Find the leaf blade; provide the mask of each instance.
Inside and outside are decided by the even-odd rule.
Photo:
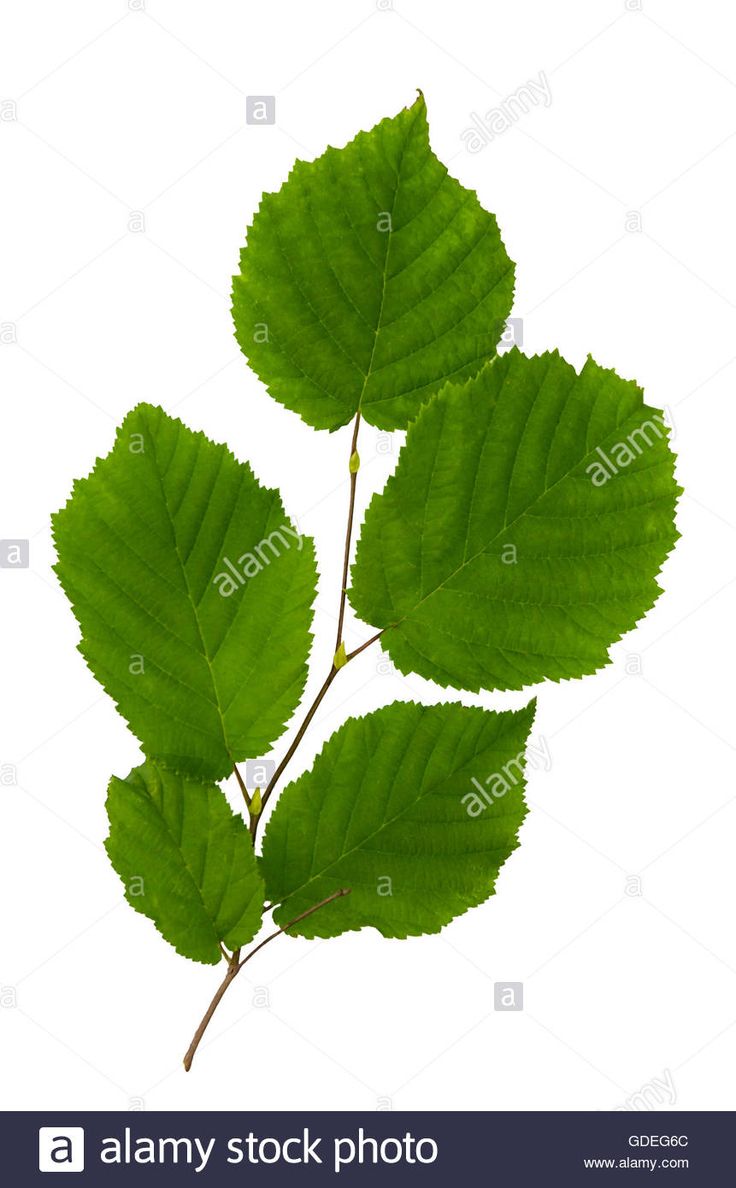
[[[124,419],[110,454],[98,462],[89,477],[76,483],[70,501],[52,518],[59,560],[56,570],[82,629],[80,651],[140,740],[146,754],[174,768],[217,779],[231,772],[233,762],[268,750],[295,709],[305,683],[316,572],[312,542],[300,537],[286,516],[277,492],[261,487],[248,466],[237,462],[231,453],[154,407],[141,403]]]
[[[241,255],[240,272],[233,280],[233,313],[237,339],[249,362],[274,397],[316,428],[337,429],[360,411],[365,419],[383,429],[402,428],[450,374],[460,379],[475,373],[495,350],[513,299],[514,268],[504,249],[494,216],[483,210],[474,194],[452,179],[430,148],[425,104],[421,94],[413,106],[361,133],[342,149],[330,148],[313,163],[297,162],[280,192],[264,195]]]
[[[310,937],[330,937],[352,929],[373,925],[385,936],[402,937],[436,931],[459,914],[492,894],[499,868],[516,846],[518,831],[526,811],[524,804],[523,756],[535,706],[499,714],[459,705],[424,706],[414,703],[395,703],[359,719],[349,719],[325,745],[312,768],[283,791],[265,831],[261,864],[269,899],[280,904],[273,916],[282,925],[343,886],[351,893],[314,913],[288,933]],[[472,816],[466,797],[478,795],[472,779],[487,780],[506,765],[510,765],[507,791]]]
[[[203,963],[216,964],[221,960],[220,942],[234,950],[249,942],[259,930],[264,901],[263,884],[244,820],[233,814],[222,791],[214,784],[202,783],[148,762],[121,779],[112,777],[106,805],[111,829],[104,845],[114,868],[126,887],[126,900],[137,911],[151,919],[163,937],[183,956]]]
[[[383,631],[380,641],[398,668],[460,689],[518,689],[545,678],[558,680],[592,673],[608,662],[608,648],[652,606],[660,591],[655,578],[678,536],[672,521],[678,493],[664,421],[643,403],[641,389],[588,361],[579,375],[556,354],[527,358],[512,350],[464,385],[450,385],[426,406],[410,429],[395,473],[369,506],[359,540],[349,596],[356,614]],[[623,446],[632,456],[596,486],[597,468],[623,456]]]

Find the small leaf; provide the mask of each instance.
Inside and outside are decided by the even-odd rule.
[[[345,642],[341,641],[335,653],[333,661],[333,665],[336,670],[342,669],[347,663],[347,656]]]
[[[519,711],[498,713],[452,704],[430,706],[397,702],[361,718],[349,719],[326,744],[311,769],[283,791],[266,830],[261,863],[269,899],[280,904],[273,917],[282,925],[344,886],[352,893],[315,912],[288,932],[310,937],[332,937],[349,930],[371,925],[390,938],[438,931],[446,922],[492,895],[499,869],[517,845],[517,834],[524,815],[524,752],[534,713],[534,703]]]
[[[655,579],[678,535],[672,522],[678,493],[663,415],[643,403],[641,389],[589,360],[579,375],[555,353],[530,359],[512,350],[464,385],[448,385],[422,412],[410,429],[395,473],[369,506],[359,541],[349,597],[356,614],[383,631],[380,642],[398,668],[462,689],[517,689],[545,678],[557,680],[592,673],[608,662],[608,648],[652,606],[661,590]]]
[[[350,474],[356,474],[360,468],[360,457],[356,449],[352,454],[349,461],[349,470]]]
[[[474,374],[495,351],[513,299],[514,268],[505,251],[494,216],[482,209],[475,195],[452,178],[430,148],[425,104],[421,94],[413,106],[363,132],[342,149],[330,148],[313,163],[297,162],[281,190],[263,197],[241,255],[240,273],[233,281],[233,314],[239,346],[272,395],[314,427],[335,430],[361,412],[367,421],[384,429],[402,428],[450,375],[460,379]]]
[[[234,950],[249,942],[259,930],[264,902],[263,885],[245,822],[232,812],[222,791],[215,784],[205,784],[148,763],[132,771],[126,779],[112,778],[106,801],[111,830],[105,845],[111,861],[126,887],[126,898],[133,908],[150,918],[167,941],[183,956],[213,965],[221,960],[220,942]]]
[[[69,503],[53,519],[59,562],[56,569],[82,629],[80,649],[93,673],[117,703],[147,754],[173,768],[216,779],[227,775],[236,761],[268,750],[281,733],[303,693],[310,644],[311,604],[315,596],[316,572],[312,541],[301,537],[286,516],[278,492],[261,487],[248,465],[238,463],[229,450],[190,430],[155,406],[140,404],[124,419],[111,453],[97,464],[90,477],[76,483]]]

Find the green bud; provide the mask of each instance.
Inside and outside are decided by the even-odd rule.
[[[349,466],[349,470],[350,474],[356,474],[360,467],[360,458],[356,449],[350,457]]]
[[[333,663],[335,669],[338,670],[344,667],[348,663],[345,644],[342,640],[334,656]]]
[[[262,808],[262,800],[260,788],[256,788],[251,798],[250,807],[249,809],[251,817],[258,817]]]

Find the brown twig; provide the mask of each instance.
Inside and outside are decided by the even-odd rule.
[[[341,888],[315,905],[306,910],[260,942],[241,961],[239,949],[234,952],[228,964],[228,972],[215,994],[196,1031],[184,1059],[184,1067],[187,1072],[191,1069],[192,1063],[198,1047],[209,1024],[219,1004],[230,985],[244,966],[266,945],[312,914],[336,900],[349,894],[351,888]]]
[[[384,634],[384,629],[382,629],[375,634],[358,647],[349,653],[347,652],[346,661],[349,661],[362,652],[379,639]]]
[[[384,632],[380,631],[344,657],[340,667],[336,666],[343,633],[355,506],[358,466],[355,461],[361,416],[359,410],[355,417],[350,456],[350,489],[343,562],[335,653],[330,670],[307,713],[285,755],[277,767],[263,792],[259,812],[252,812],[252,802],[237,766],[233,768],[250,813],[250,832],[254,845],[261,815],[277,783],[299,746],[316,712],[341,668],[349,661],[379,639]],[[222,953],[228,960],[228,970],[199,1025],[184,1059],[184,1069],[189,1072],[199,1044],[221,1000],[232,982],[246,963],[267,944],[316,911],[337,899],[350,893],[350,888],[343,888],[302,913],[263,940],[241,960],[239,948],[228,958],[225,948]]]
[[[316,712],[340,669],[335,667],[334,657],[332,666],[285,755],[275,770],[262,795],[260,811],[250,817],[250,832],[254,843],[262,813],[277,783],[300,744]],[[354,518],[357,480],[357,470],[349,464],[350,478],[350,493],[345,538],[337,633],[335,647],[335,657],[341,645],[346,606],[350,556]],[[358,410],[355,418],[349,458],[351,461],[356,453],[361,416]],[[383,633],[379,633],[344,658],[346,663],[374,641]]]
[[[249,795],[244,781],[236,764],[233,764],[233,770],[241,790],[247,807],[250,809],[251,799]]]
[[[357,482],[357,470],[350,467],[350,485],[349,504],[344,551],[344,556],[335,651],[339,648],[342,638],[346,605],[349,566]],[[355,418],[350,455],[351,461],[356,453],[361,417],[360,411],[358,411]]]
[[[329,673],[304,719],[284,757],[274,772],[262,795],[261,808],[262,812],[278,780],[293,756],[323,699],[339,671],[333,665]],[[254,839],[260,815],[251,818],[251,833]]]

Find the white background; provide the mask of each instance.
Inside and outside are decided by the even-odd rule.
[[[655,1078],[673,1080],[677,1108],[735,1108],[736,1016],[733,706],[736,510],[732,491],[736,344],[736,63],[734,6],[726,0],[642,0],[519,0],[515,3],[422,0],[244,3],[234,0],[100,0],[30,3],[3,3],[1,99],[0,146],[3,159],[0,291],[2,391],[0,538],[30,538],[31,569],[0,572],[2,607],[0,1033],[3,1105],[12,1108],[617,1108]],[[389,943],[370,931],[319,944],[284,938],[267,949],[231,989],[188,1077],[180,1059],[220,974],[179,958],[127,904],[103,850],[105,783],[139,761],[137,745],[75,650],[78,629],[53,575],[48,517],[113,440],[115,424],[137,400],[153,400],[251,460],[261,480],[282,488],[288,510],[317,542],[321,576],[311,692],[319,686],[333,649],[349,433],[316,433],[268,398],[232,338],[228,294],[239,247],[262,190],[278,188],[297,154],[310,159],[411,102],[419,85],[427,97],[434,150],[497,216],[518,274],[514,315],[523,318],[527,352],[556,347],[578,367],[587,354],[644,384],[650,403],[668,408],[675,425],[682,539],[663,573],[663,598],[595,678],[540,688],[537,726],[552,751],[552,770],[529,777],[530,816],[493,899],[432,938]],[[393,676],[373,649],[350,665],[323,705],[293,771],[296,775],[341,721],[397,698],[438,699],[430,683]],[[475,156],[462,146],[462,129],[542,70],[553,96]],[[363,431],[359,513],[395,464],[400,439]],[[276,127],[245,126],[247,94],[276,94]],[[524,1012],[494,1013],[493,982],[524,982]],[[462,699],[496,707],[522,704],[524,695]],[[366,638],[366,628],[349,621],[348,647]]]

